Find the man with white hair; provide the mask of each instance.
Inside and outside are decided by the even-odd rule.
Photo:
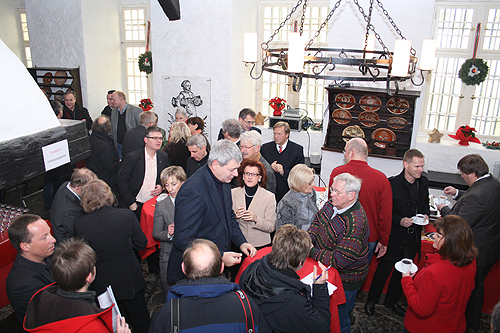
[[[241,263],[242,253],[231,252],[231,242],[247,255],[253,257],[256,252],[255,247],[247,242],[240,229],[232,208],[231,186],[230,181],[238,175],[238,169],[242,160],[241,152],[235,144],[228,140],[222,140],[216,142],[211,149],[207,163],[190,177],[180,189],[176,197],[174,222],[175,226],[175,235],[171,254],[168,265],[167,277],[169,283],[174,283],[186,277],[181,270],[182,254],[192,240],[199,238],[207,239],[214,242],[220,250],[223,263],[228,267]]]
[[[175,122],[186,122],[188,118],[188,115],[186,109],[183,107],[179,107],[176,109],[175,116]]]
[[[351,323],[349,315],[353,308],[357,292],[368,274],[369,261],[368,252],[369,227],[365,211],[357,199],[361,188],[361,180],[348,173],[342,173],[334,178],[330,191],[330,199],[316,215],[308,231],[311,237],[313,246],[308,255],[315,260],[320,261],[326,266],[330,265],[337,269],[341,278],[347,302],[338,306],[341,333],[351,333]]]
[[[187,161],[186,166],[186,171],[188,178],[207,163],[208,159],[208,144],[206,138],[201,134],[196,134],[187,139],[186,145],[190,153],[190,156]]]
[[[270,165],[260,153],[261,141],[261,134],[256,131],[253,130],[242,133],[240,137],[240,148],[243,158],[247,158],[251,159],[255,161],[260,161],[264,166],[268,177],[267,184],[267,190],[275,194],[276,194],[276,181],[273,169]]]

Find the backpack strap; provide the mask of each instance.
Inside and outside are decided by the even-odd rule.
[[[252,310],[247,296],[242,290],[238,290],[234,292],[238,295],[238,296],[242,305],[245,314],[246,324],[246,331],[249,333],[253,333],[254,331],[254,322]]]
[[[180,331],[180,298],[175,298],[171,299],[171,321],[171,332],[174,333],[179,333]]]

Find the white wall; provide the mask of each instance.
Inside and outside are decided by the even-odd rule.
[[[18,32],[18,27],[17,16],[18,14],[17,9],[19,6],[19,1],[0,1],[0,38],[18,58],[22,61],[22,47],[19,33]]]

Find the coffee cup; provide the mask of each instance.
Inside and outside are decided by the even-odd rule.
[[[447,197],[443,195],[440,195],[438,198],[438,204],[445,204],[447,200]]]
[[[405,258],[401,260],[401,269],[402,273],[405,273],[411,270],[413,262],[412,263],[412,259],[406,258]]]
[[[420,224],[424,223],[425,219],[425,215],[423,214],[416,214],[416,216],[412,219],[414,219],[413,222],[419,224]]]

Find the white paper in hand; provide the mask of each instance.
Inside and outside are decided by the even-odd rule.
[[[301,282],[310,286],[311,288],[311,296],[313,291],[313,289],[312,284],[313,286],[313,272],[310,273],[310,274],[301,279]],[[327,281],[328,291],[330,296],[332,295],[337,288],[336,286],[331,283]]]
[[[97,297],[99,304],[100,308],[105,309],[113,305],[114,304],[112,312],[112,316],[113,330],[116,332],[117,329],[116,324],[118,314],[121,318],[121,314],[117,305],[117,303],[111,286],[108,286],[106,291]]]

